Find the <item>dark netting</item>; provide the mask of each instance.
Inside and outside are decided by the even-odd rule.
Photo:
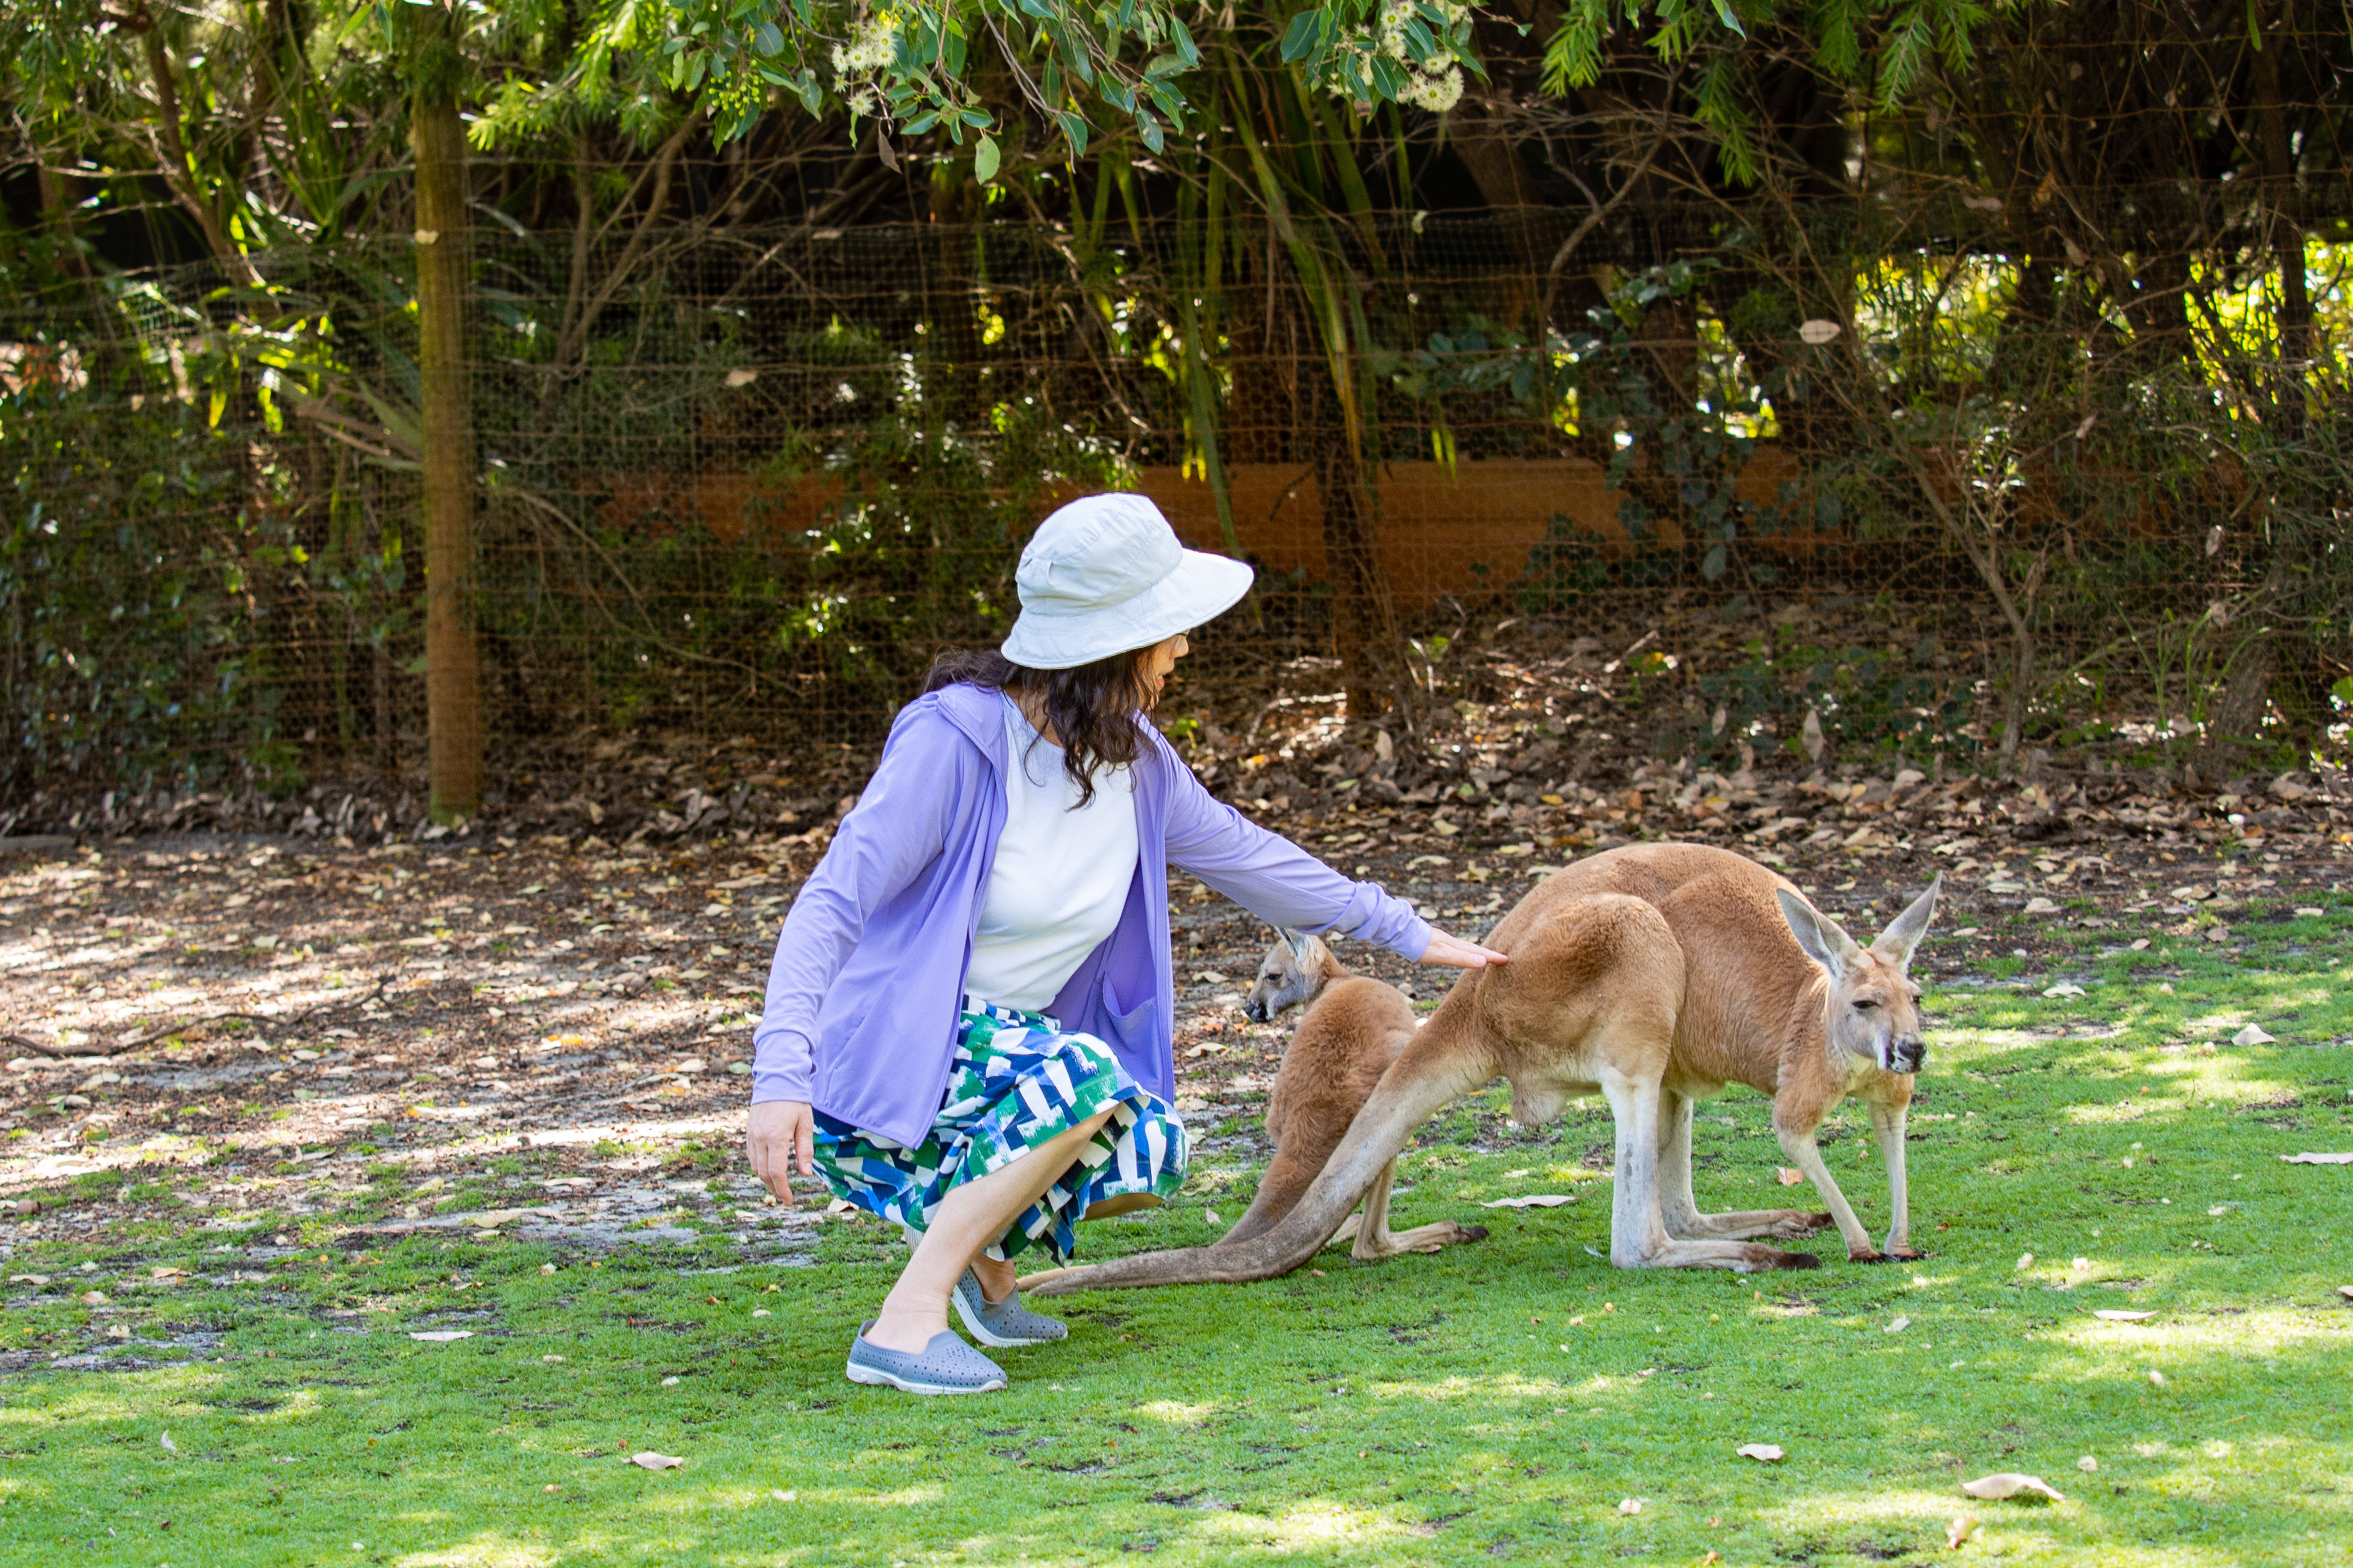
[[[784,827],[833,804],[938,648],[1002,637],[1020,542],[1061,499],[1133,486],[1157,499],[1189,542],[1257,563],[1254,595],[1204,633],[1164,716],[1239,793],[1452,788],[1466,713],[1493,708],[1582,749],[1725,769],[1829,752],[1955,768],[2036,752],[2089,768],[2179,763],[2225,731],[2275,749],[2324,742],[2342,664],[2343,374],[2353,342],[2339,245],[2310,242],[2318,353],[2291,363],[2271,330],[2260,201],[2167,185],[2109,193],[2136,224],[2179,236],[2179,299],[2130,321],[2096,303],[2066,258],[2005,245],[2010,217],[1958,193],[1911,202],[1719,200],[1610,212],[1374,213],[1321,229],[1320,293],[1277,226],[1259,218],[660,230],[633,236],[475,230],[469,370],[478,481],[473,609],[492,818],[585,833]],[[219,816],[364,835],[416,830],[426,810],[421,468],[449,457],[422,448],[411,243],[257,256],[249,279],[206,267],[72,282],[15,301],[1,432],[14,493],[1,577],[11,743],[0,824],[87,826]],[[733,759],[693,788],[606,822],[594,775],[638,752]],[[2225,712],[2249,660],[2268,661],[2252,709]],[[2344,193],[2315,191],[2305,221],[2326,233]]]

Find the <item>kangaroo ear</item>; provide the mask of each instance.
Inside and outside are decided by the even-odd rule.
[[[1303,931],[1288,928],[1279,928],[1278,937],[1295,960],[1303,963],[1306,961],[1309,946],[1314,939]]]
[[[1834,981],[1842,978],[1850,957],[1862,951],[1840,926],[1798,895],[1785,889],[1775,889],[1785,919],[1801,949],[1828,972]]]
[[[1940,872],[1927,889],[1889,925],[1873,943],[1873,950],[1903,967],[1907,966],[1931,921],[1941,885]]]

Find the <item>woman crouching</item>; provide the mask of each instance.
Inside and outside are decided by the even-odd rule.
[[[1049,517],[1023,552],[1017,574],[1022,610],[1001,652],[943,654],[920,697],[899,714],[871,783],[848,815],[784,922],[758,1030],[748,1141],[754,1170],[786,1205],[790,1165],[914,1237],[913,1257],[849,1352],[849,1378],[920,1394],[980,1393],[1006,1386],[1006,1373],[949,1329],[950,1304],[975,1340],[997,1350],[1064,1338],[1065,1326],[1019,1305],[1011,1259],[1036,1247],[1067,1261],[1078,1222],[1160,1205],[1182,1186],[1189,1140],[1172,1110],[1174,994],[1166,882],[1174,864],[1276,926],[1351,933],[1417,961],[1477,968],[1502,956],[1436,931],[1378,886],[1350,880],[1212,798],[1145,719],[1193,628],[1239,602],[1252,579],[1247,564],[1183,549],[1157,508],[1140,495],[1104,495],[1075,501]]]

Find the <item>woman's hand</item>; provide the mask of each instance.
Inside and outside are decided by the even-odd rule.
[[[1466,969],[1478,969],[1508,962],[1508,955],[1437,931],[1419,962]]]
[[[787,1178],[796,1154],[801,1175],[813,1177],[814,1125],[811,1106],[806,1102],[767,1101],[751,1106],[747,1131],[747,1146],[754,1172],[781,1205],[790,1207],[794,1203]]]

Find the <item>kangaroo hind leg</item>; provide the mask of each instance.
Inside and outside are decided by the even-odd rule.
[[[1359,1261],[1373,1261],[1413,1252],[1435,1252],[1449,1245],[1485,1239],[1488,1234],[1484,1226],[1441,1221],[1399,1232],[1391,1232],[1387,1220],[1397,1162],[1390,1161],[1366,1196],[1360,1223],[1356,1225],[1352,1256]]]
[[[1661,1159],[1664,1092],[1656,1079],[1639,1079],[1612,1072],[1602,1086],[1616,1120],[1616,1157],[1610,1259],[1616,1267],[1723,1268],[1744,1273],[1784,1268],[1810,1268],[1818,1263],[1812,1257],[1732,1240],[1680,1238],[1671,1235],[1662,1211]]]
[[[1695,1098],[1662,1090],[1661,1166],[1662,1215],[1671,1237],[1691,1240],[1799,1239],[1814,1234],[1834,1223],[1830,1213],[1779,1209],[1705,1213],[1698,1210],[1694,1194],[1691,1151],[1694,1133]]]

